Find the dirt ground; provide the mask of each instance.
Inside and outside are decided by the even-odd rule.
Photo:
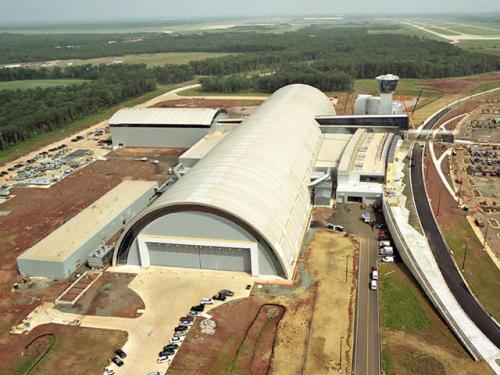
[[[255,100],[231,99],[229,96],[226,100],[222,99],[194,98],[165,101],[157,104],[155,107],[170,108],[218,108],[218,107],[227,109],[230,116],[244,116],[248,115],[260,105],[265,100]]]
[[[349,115],[354,113],[354,103],[356,98],[356,94],[354,93],[346,93],[338,96],[338,98],[337,103],[335,108],[337,116],[338,115]]]
[[[101,374],[104,366],[112,355],[113,351],[124,344],[127,336],[125,332],[109,330],[100,330],[87,328],[48,324],[37,328],[27,335],[13,335],[9,337],[8,349],[0,349],[0,374],[20,374],[19,369],[24,368],[30,359],[29,352],[24,349],[25,345],[37,337],[47,333],[53,333],[57,340],[52,350],[36,367],[34,373],[43,375],[64,374]],[[2,347],[6,337],[2,337],[0,341]]]
[[[10,364],[6,357],[2,364],[9,367],[12,361],[20,355],[23,346],[27,343],[28,337],[24,336],[20,339],[9,334],[11,326],[18,323],[30,312],[45,300],[54,300],[69,283],[69,280],[52,283],[46,288],[34,289],[12,292],[11,288],[13,283],[20,280],[17,273],[16,257],[124,180],[131,179],[139,179],[165,181],[168,176],[158,170],[158,166],[173,166],[182,150],[174,150],[154,151],[154,158],[161,160],[158,165],[145,162],[130,160],[129,156],[123,156],[123,150],[110,154],[109,160],[96,162],[76,171],[63,180],[49,188],[22,188],[12,189],[15,197],[2,204],[2,210],[11,211],[9,215],[0,217],[0,251],[2,258],[0,269],[0,351],[11,353]],[[137,150],[133,156],[147,154],[152,150]],[[111,331],[102,334],[113,336]],[[74,331],[73,336],[78,337],[78,333]]]
[[[277,304],[285,307],[286,311],[278,326],[269,374],[337,373],[339,353],[339,337],[345,337],[342,356],[345,371],[350,372],[352,357],[354,310],[355,312],[355,281],[357,262],[357,247],[349,237],[319,229],[311,232],[303,253],[299,260],[297,278],[292,286],[262,284],[254,286],[250,298],[228,303],[211,310],[217,325],[215,335],[202,334],[198,328],[191,330],[169,369],[169,373],[178,374],[226,374],[231,372],[238,373],[263,374],[262,370],[273,347],[271,344],[272,330],[265,330],[256,348],[252,366],[248,366],[248,355],[237,355],[238,349],[244,341],[247,348],[252,346],[251,334],[252,325],[260,307],[266,303]],[[348,280],[345,284],[345,255],[349,255]],[[251,369],[246,372],[239,372],[242,368]]]
[[[137,276],[135,274],[104,272],[100,278],[90,287],[74,306],[70,306],[62,305],[56,306],[60,311],[78,314],[102,316],[109,316],[129,318],[135,318],[139,316],[137,310],[145,308],[144,302],[134,291],[128,288],[129,283]]]
[[[493,82],[500,80],[500,73],[492,73],[470,77],[463,78],[457,79],[435,79],[427,81],[427,85],[446,94],[467,94],[476,87],[484,83]]]

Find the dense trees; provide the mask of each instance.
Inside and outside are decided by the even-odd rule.
[[[247,90],[266,92],[271,93],[286,85],[294,83],[304,83],[315,87],[323,91],[341,91],[350,90],[352,86],[352,77],[342,72],[323,72],[313,68],[305,64],[296,64],[281,67],[275,71],[267,73],[251,75],[238,74],[226,76],[206,77],[200,79],[203,91],[222,92],[235,92]]]
[[[53,88],[24,90],[6,90],[0,91],[0,149],[4,149],[20,141],[25,140],[43,132],[47,132],[61,127],[70,122],[101,109],[106,108],[130,98],[138,96],[156,87],[156,80],[151,71],[140,65],[126,65],[118,67],[89,68],[86,74],[82,74],[78,77],[95,80],[88,83]]]

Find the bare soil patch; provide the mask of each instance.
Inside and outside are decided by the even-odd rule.
[[[500,73],[492,73],[483,75],[471,77],[456,79],[441,79],[427,80],[426,85],[437,90],[441,91],[446,94],[467,94],[475,88],[480,85],[484,83],[493,82],[500,80]]]
[[[1,208],[12,212],[8,215],[0,217],[0,253],[2,260],[0,267],[0,353],[15,353],[15,355],[0,360],[3,366],[10,368],[14,366],[13,362],[22,350],[16,343],[24,343],[28,336],[23,336],[20,342],[19,336],[9,335],[10,327],[21,322],[25,316],[44,301],[53,300],[68,286],[71,280],[48,283],[46,288],[35,288],[12,292],[12,284],[20,279],[17,273],[16,258],[23,252],[124,180],[133,179],[155,180],[161,182],[166,180],[167,175],[159,172],[155,164],[132,160],[122,155],[125,151],[121,151],[111,154],[109,160],[95,162],[74,172],[63,180],[49,188],[17,188],[12,190],[16,196],[3,204]],[[164,154],[154,154],[165,166],[169,165],[173,166],[177,161],[178,152],[170,151]],[[98,341],[92,346],[81,346],[80,351],[94,350],[94,346],[100,347]],[[108,311],[108,307],[95,305],[96,311]],[[80,334],[78,330],[71,330],[72,336],[77,340]],[[49,331],[56,325],[50,325],[45,329]],[[68,360],[77,359],[64,354]],[[148,154],[149,150],[144,150],[143,153]],[[79,373],[90,373],[84,371]]]
[[[137,313],[137,309],[144,309],[145,305],[141,298],[133,290],[128,288],[129,283],[136,277],[136,274],[132,274],[109,272],[104,272],[100,278],[85,293],[74,306],[59,305],[55,307],[64,312],[88,315],[107,316],[130,318],[135,318],[141,315]]]
[[[5,337],[0,338],[0,374],[20,374],[39,352],[31,348],[25,349],[26,345],[39,336],[49,333],[55,334],[56,342],[52,349],[39,363],[36,367],[34,373],[43,375],[64,374],[100,374],[112,356],[114,350],[120,347],[125,343],[127,336],[125,332],[109,330],[102,330],[87,328],[48,324],[36,328],[27,335],[11,335],[8,339],[8,347],[5,346]]]
[[[247,99],[221,99],[199,98],[184,99],[170,100],[156,104],[155,107],[168,108],[226,108],[231,116],[239,116],[248,115],[260,105],[262,104],[265,98],[263,100]]]

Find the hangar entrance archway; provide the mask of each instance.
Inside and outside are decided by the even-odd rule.
[[[140,263],[142,267],[148,267],[152,265],[176,267],[202,269],[206,269],[230,271],[247,272],[257,277],[259,273],[258,266],[258,251],[256,243],[248,241],[219,241],[211,239],[197,239],[164,236],[138,235],[138,242]]]

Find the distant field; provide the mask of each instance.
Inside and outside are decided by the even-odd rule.
[[[460,35],[460,33],[447,29],[440,28],[438,27],[428,27],[427,29],[431,31],[439,33],[439,34],[452,36],[456,35]]]
[[[461,33],[473,35],[491,35],[500,36],[500,29],[486,28],[471,26],[454,26],[449,28],[453,30]]]
[[[174,52],[170,53],[142,54],[129,55],[114,57],[105,57],[92,59],[78,60],[68,60],[63,62],[72,63],[77,65],[88,64],[101,64],[110,63],[113,61],[123,61],[124,63],[135,64],[145,64],[149,66],[162,66],[166,64],[185,64],[191,61],[208,59],[209,58],[221,57],[229,55],[237,55],[234,53],[216,53],[194,52]]]
[[[81,84],[88,81],[85,80],[73,79],[56,79],[52,80],[28,80],[10,81],[0,82],[0,90],[14,90],[18,89],[22,90],[38,88],[47,88],[65,86],[77,84]]]

